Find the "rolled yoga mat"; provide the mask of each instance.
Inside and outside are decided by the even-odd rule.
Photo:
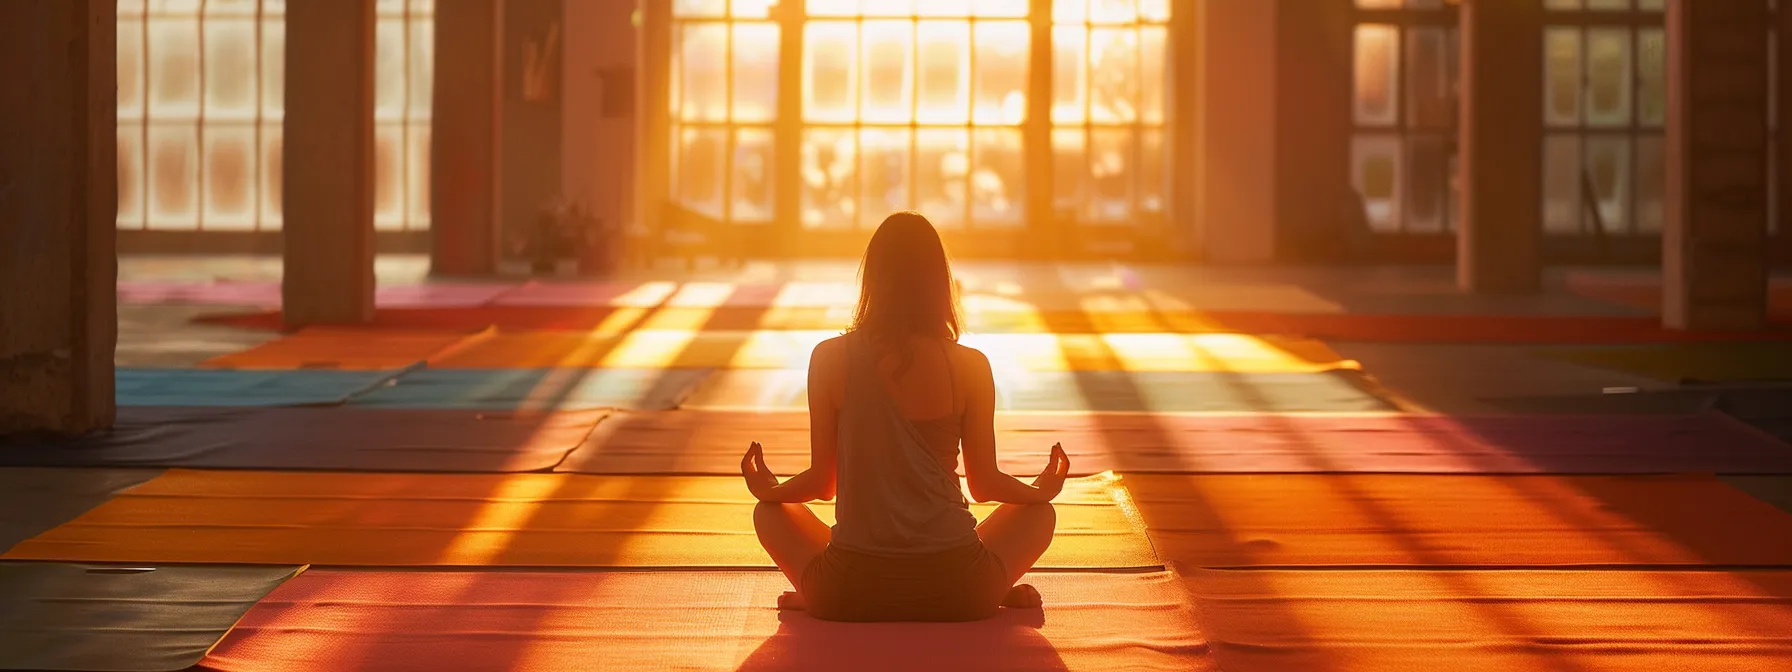
[[[204,660],[203,668],[214,672],[491,669],[540,670],[631,670],[664,669],[764,672],[772,670],[978,670],[982,672],[1071,670],[1177,672],[1215,670],[1180,588],[1170,574],[1034,573],[1024,578],[1044,595],[1045,609],[1003,610],[995,618],[971,623],[827,623],[799,611],[779,612],[774,602],[791,584],[777,572],[403,572],[310,570],[260,602]]]
[[[1339,370],[1320,373],[1266,373],[1078,371],[1040,372],[995,370],[999,410],[1041,412],[1263,413],[1372,413],[1397,411],[1396,407],[1370,390],[1374,387],[1359,371]],[[681,408],[720,410],[806,410],[806,370],[721,370],[692,392]]]
[[[1196,570],[1183,575],[1212,643],[1213,661],[1229,672],[1336,669],[1501,672],[1512,670],[1569,670],[1595,672],[1646,670],[1713,670],[1765,672],[1784,670],[1792,655],[1792,571],[1586,571],[1565,569],[1546,571],[1230,571]]]
[[[1512,567],[1598,565],[1711,565],[1770,566],[1792,565],[1792,516],[1708,476],[1509,476],[1340,474],[1336,475],[1192,475],[1136,474],[1122,478],[1144,520],[1157,553],[1169,564],[1181,567]]]
[[[458,410],[372,409],[345,407],[213,408],[191,407],[122,407],[111,431],[71,438],[0,441],[0,465],[69,466],[131,466],[362,471],[483,472],[545,471],[552,468],[581,443],[607,410],[511,413]]]
[[[754,532],[752,516],[755,503],[739,477],[343,473],[173,470],[16,547],[2,558],[30,560],[306,564],[346,566],[772,567]],[[1069,480],[1057,501],[1057,537],[1038,565],[1042,568],[1141,568],[1161,566],[1141,528],[1123,505],[1125,496],[1110,479]],[[832,523],[832,503],[811,504],[823,521]],[[985,517],[994,506],[973,505],[972,512]]]
[[[1243,473],[1310,472],[1487,473],[1792,473],[1792,448],[1719,413],[1682,416],[1503,416],[1459,417],[1388,415],[1234,415],[1003,413],[996,416],[997,464],[1010,474],[1033,475],[1045,466],[1051,446],[1061,443],[1070,457],[1072,474],[1087,475],[1105,471]],[[747,445],[758,441],[766,451],[768,466],[783,475],[798,473],[809,464],[809,415],[802,411],[715,411],[685,410],[624,412],[609,416],[554,470],[583,473],[734,474]]]
[[[562,369],[424,369],[409,373],[352,399],[352,406],[364,408],[455,409],[512,412],[528,412],[614,408],[651,410],[675,408],[710,371],[705,369]]]
[[[184,670],[198,662],[255,603],[302,569],[294,566],[217,566],[95,565],[23,562],[0,563],[0,670],[76,670],[90,672],[158,672]]]
[[[119,406],[293,406],[342,404],[354,395],[374,388],[398,376],[399,370],[357,371],[309,370],[273,371],[245,371],[190,369],[143,369],[121,368],[116,371],[116,401]]]

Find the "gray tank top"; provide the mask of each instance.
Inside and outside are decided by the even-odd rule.
[[[846,550],[879,555],[919,555],[960,548],[977,541],[976,522],[961,491],[954,468],[944,465],[916,422],[906,419],[881,382],[873,349],[856,334],[843,339],[848,353],[845,386],[838,424],[836,524],[833,528],[832,544]]]

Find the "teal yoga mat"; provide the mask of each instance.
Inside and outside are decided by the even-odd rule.
[[[116,371],[116,402],[122,406],[293,406],[341,404],[356,394],[370,389],[398,375],[400,370],[368,371],[309,370],[262,370],[258,371],[191,369],[123,368]]]
[[[132,566],[21,562],[0,563],[0,670],[81,670],[95,672],[160,672],[186,669],[197,663],[255,603],[302,569],[295,566]]]
[[[424,369],[410,372],[352,400],[350,406],[372,408],[410,408],[467,409],[502,411],[579,410],[602,408],[657,410],[676,408],[694,386],[711,372],[707,369],[599,369],[557,368],[551,369]]]

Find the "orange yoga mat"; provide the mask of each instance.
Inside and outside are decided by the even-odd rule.
[[[547,474],[410,474],[169,470],[166,474],[121,494],[71,521],[17,545],[2,558],[100,562],[257,563],[365,566],[771,567],[751,525],[754,501],[738,477],[648,477]],[[1133,568],[1161,566],[1136,519],[1121,505],[1126,495],[1108,477],[1072,480],[1059,500],[1057,538],[1041,561],[1041,568]],[[823,520],[832,523],[832,504],[814,505]],[[981,517],[994,508],[980,504],[972,508]]]
[[[240,352],[213,358],[201,363],[202,368],[237,369],[344,369],[353,370],[398,369],[415,364],[479,336],[456,332],[372,330],[326,328],[309,328]]]
[[[312,570],[285,584],[254,607],[202,662],[201,668],[218,672],[385,670],[700,670],[766,672],[773,670],[977,670],[981,672],[1076,670],[1195,672],[1214,669],[1181,591],[1169,574],[1034,573],[1026,578],[1044,594],[1044,610],[1003,610],[996,618],[978,622],[853,624],[820,622],[799,611],[781,613],[773,605],[790,584],[776,572],[409,572]]]
[[[1185,577],[1211,641],[1214,660],[1227,672],[1277,672],[1288,670],[1449,670],[1455,672],[1697,670],[1781,672],[1792,662],[1792,571],[1453,571],[1196,571]]]
[[[1398,565],[1429,566],[1636,565],[1792,565],[1792,516],[1708,476],[1520,476],[1344,475],[1137,475],[1123,478],[1142,515],[1156,550],[1167,562],[1181,567]]]
[[[840,330],[780,331],[702,331],[690,329],[642,329],[623,333],[560,331],[505,332],[480,339],[430,359],[430,366],[438,368],[533,368],[562,367],[804,369],[816,344],[838,335]],[[1120,371],[1153,372],[1186,371],[1254,373],[1316,372],[1358,367],[1318,341],[1310,339],[1229,334],[1109,333],[1105,334],[969,334],[960,341],[987,354],[994,368],[1030,371]]]

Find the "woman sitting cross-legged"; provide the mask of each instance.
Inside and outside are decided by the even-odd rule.
[[[1031,586],[1016,584],[1050,545],[1057,520],[1050,501],[1060,492],[1070,465],[1062,447],[1054,446],[1045,469],[1030,486],[998,470],[994,442],[995,389],[989,360],[979,351],[957,344],[960,328],[955,287],[943,245],[933,226],[920,214],[906,212],[890,215],[873,235],[861,265],[861,294],[851,331],[816,346],[808,372],[811,455],[810,468],[780,483],[767,467],[760,444],[753,443],[740,463],[748,488],[759,500],[754,521],[760,542],[796,589],[779,601],[781,607],[805,609],[818,619],[846,621],[966,621],[993,617],[999,606],[1038,607],[1041,598]],[[956,476],[961,441],[968,489],[973,499],[1004,503],[980,524],[970,512]],[[830,529],[803,503],[837,497],[837,524]]]

